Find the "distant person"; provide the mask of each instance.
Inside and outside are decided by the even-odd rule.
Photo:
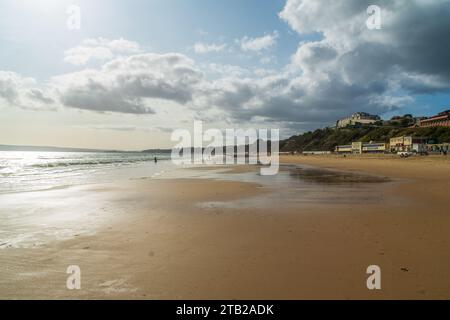
[[[157,163],[158,162],[157,157],[154,157],[154,162]]]

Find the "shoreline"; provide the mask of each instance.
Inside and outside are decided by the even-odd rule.
[[[255,183],[196,178],[178,179],[142,179],[127,182],[83,187],[82,198],[76,191],[71,195],[64,189],[47,195],[57,203],[38,209],[43,213],[55,213],[46,221],[36,220],[51,232],[59,220],[73,236],[52,241],[36,247],[0,249],[0,259],[5,262],[0,269],[0,297],[8,299],[90,299],[343,299],[438,299],[450,297],[450,285],[446,281],[450,275],[450,220],[448,216],[450,167],[447,161],[436,161],[430,158],[425,162],[398,159],[318,157],[289,156],[280,158],[282,163],[297,163],[358,173],[363,172],[403,180],[400,184],[384,186],[382,191],[409,201],[310,206],[248,207],[229,208],[220,206],[200,207],[198,203],[231,203],[254,197],[270,198],[271,190]],[[366,267],[374,264],[382,267],[382,291],[373,292],[366,289]],[[82,290],[69,291],[65,287],[67,265],[79,265],[82,271]],[[102,226],[94,233],[82,233],[86,226],[76,224],[90,219],[95,222],[102,221]],[[74,216],[68,222],[61,218],[69,214]],[[62,204],[56,199],[62,195],[66,195]],[[248,170],[233,167],[242,174]],[[30,230],[39,231],[31,225]]]

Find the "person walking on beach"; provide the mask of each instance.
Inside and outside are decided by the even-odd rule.
[[[154,162],[157,163],[158,162],[157,157],[154,157]]]

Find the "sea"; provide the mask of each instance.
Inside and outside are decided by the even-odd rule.
[[[155,178],[167,171],[174,170],[175,166],[170,159],[170,153],[134,152],[60,152],[14,151],[0,151],[0,194],[46,190],[61,188],[77,185],[112,182],[123,179],[146,178]]]

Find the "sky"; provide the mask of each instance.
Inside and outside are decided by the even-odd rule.
[[[319,0],[99,0],[95,1],[71,0],[0,0],[0,144],[10,144],[134,150],[153,148],[169,148],[175,144],[170,139],[172,131],[181,128],[192,129],[194,120],[203,120],[206,128],[280,128],[282,138],[331,125],[338,119],[361,110],[386,117],[408,113],[427,117],[449,108],[450,88],[450,2],[446,0],[349,0],[341,1]],[[379,28],[369,28],[366,22],[374,16],[366,9],[375,3],[380,9]]]

